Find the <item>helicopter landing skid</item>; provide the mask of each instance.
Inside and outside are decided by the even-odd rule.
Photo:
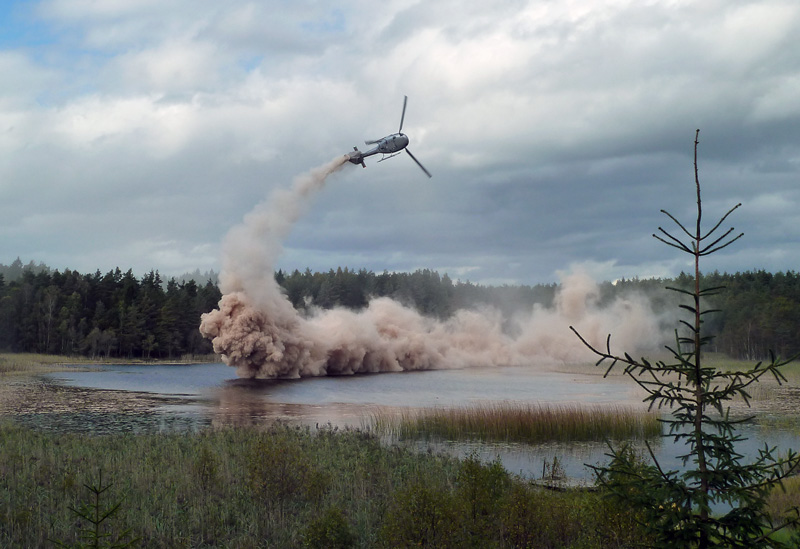
[[[388,159],[396,156],[400,154],[398,151],[397,153],[391,154],[387,156],[386,154],[383,154],[382,158],[376,162],[381,162]]]

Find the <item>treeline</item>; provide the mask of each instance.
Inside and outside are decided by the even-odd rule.
[[[6,283],[12,282],[21,278],[25,272],[30,271],[35,274],[43,272],[48,273],[52,273],[53,269],[41,262],[36,262],[32,260],[25,265],[18,256],[14,261],[7,265],[0,263],[0,274]],[[194,271],[185,273],[173,278],[177,283],[194,281],[199,285],[204,285],[210,281],[216,285],[220,276],[213,269],[203,272],[196,268]]]
[[[524,310],[529,310],[536,304],[547,307],[552,306],[557,284],[526,286],[486,286],[460,281],[454,282],[447,274],[441,275],[436,271],[423,269],[411,273],[385,272],[379,274],[362,269],[358,271],[340,268],[325,273],[295,270],[287,274],[280,270],[275,273],[276,280],[284,289],[290,301],[299,311],[310,305],[321,308],[344,307],[354,309],[365,307],[371,297],[389,297],[426,315],[443,319],[452,315],[456,310],[486,305],[500,309],[506,316]]]
[[[705,277],[705,284],[709,287],[725,286],[725,290],[713,298],[713,305],[723,311],[710,328],[719,335],[714,342],[713,349],[738,358],[757,360],[768,358],[771,351],[782,357],[787,357],[800,353],[800,274],[792,271],[773,273],[761,270],[733,275],[713,273]],[[690,278],[685,274],[683,284]]]
[[[717,311],[704,317],[705,333],[715,335],[708,347],[709,351],[723,353],[734,358],[750,360],[768,359],[771,352],[786,358],[800,353],[800,274],[793,271],[772,273],[762,270],[731,273],[714,272],[701,275],[701,287],[721,289],[709,299],[707,306]],[[632,289],[639,290],[670,287],[689,290],[694,286],[694,277],[682,272],[675,278],[618,281],[614,286],[619,293]],[[671,307],[675,307],[676,292],[662,292],[654,294],[660,300],[666,298],[672,301]],[[663,310],[664,301],[657,309]]]
[[[201,285],[193,281],[164,280],[154,270],[139,279],[129,270],[123,273],[119,268],[104,274],[99,271],[89,275],[67,270],[62,273],[32,262],[24,266],[17,259],[13,280],[7,279],[8,268],[0,264],[0,350],[121,358],[167,359],[213,352],[210,343],[201,337],[198,330],[201,314],[214,309],[222,296],[216,284],[210,280]],[[366,306],[371,297],[390,297],[429,316],[445,319],[457,310],[490,306],[500,310],[506,320],[537,307],[553,307],[557,284],[488,286],[453,280],[447,275],[426,269],[404,274],[340,268],[323,273],[309,271],[275,272],[275,277],[296,309],[344,307],[358,310]],[[703,276],[702,284],[707,287],[726,287],[709,304],[721,311],[706,318],[708,332],[717,335],[709,349],[737,358],[756,360],[766,358],[771,351],[785,357],[800,352],[800,275],[792,271],[773,274],[762,270],[731,274],[715,272]],[[667,286],[689,289],[694,284],[691,276],[683,273],[675,278],[627,279],[599,284],[598,306],[633,291],[647,294],[656,313],[676,311],[677,293],[664,291]]]
[[[221,297],[218,287],[210,282],[200,287],[193,281],[181,282],[171,279],[164,284],[158,272],[152,271],[138,280],[129,269],[125,274],[118,268],[105,274],[98,272],[88,275],[68,270],[60,272],[37,266],[24,269],[13,281],[6,283],[4,274],[0,274],[0,349],[19,352],[128,358],[176,358],[188,354],[194,355],[212,353],[211,344],[198,333],[200,315],[214,308]]]

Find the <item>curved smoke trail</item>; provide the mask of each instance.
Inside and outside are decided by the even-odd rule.
[[[319,310],[306,317],[298,314],[273,277],[274,263],[281,251],[281,244],[316,192],[323,188],[327,178],[347,163],[347,157],[340,157],[296,178],[290,188],[275,193],[269,201],[257,205],[224,239],[220,284],[223,295],[218,309],[203,315],[199,331],[213,343],[214,351],[242,377],[298,377],[495,365],[529,365],[533,360],[582,361],[591,356],[567,327],[572,323],[592,344],[601,345],[609,332],[624,349],[658,339],[658,323],[645,298],[626,298],[603,308],[597,307],[598,287],[588,276],[577,273],[564,278],[553,309],[536,308],[524,318],[516,319],[515,338],[502,331],[503,320],[497,312],[458,311],[446,322],[428,318],[388,298],[372,299],[364,310],[358,312],[344,309]]]

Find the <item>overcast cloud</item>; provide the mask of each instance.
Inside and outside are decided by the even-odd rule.
[[[797,270],[800,245],[800,4],[794,0],[623,1],[619,0],[505,1],[488,4],[471,0],[429,2],[176,0],[50,0],[3,2],[0,19],[0,263],[33,260],[85,272],[132,268],[138,276],[154,268],[166,275],[220,268],[220,245],[227,231],[274,189],[288,186],[294,176],[397,129],[404,95],[410,96],[404,128],[411,141],[409,148],[434,175],[429,180],[406,155],[378,164],[369,157],[366,169],[350,165],[333,177],[286,241],[281,268],[323,270],[344,266],[380,271],[428,268],[481,283],[556,282],[558,273],[581,267],[597,278],[670,276],[688,268],[685,259],[650,236],[660,226],[668,227],[662,208],[691,224],[694,205],[692,154],[695,129],[700,128],[700,171],[706,217],[710,222],[739,201],[745,204],[729,220],[746,237],[706,263],[707,270]]]

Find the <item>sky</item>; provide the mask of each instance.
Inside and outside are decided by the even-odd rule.
[[[656,241],[652,233],[674,227],[661,209],[692,226],[696,209],[693,161],[695,131],[700,128],[699,169],[707,228],[739,201],[743,204],[724,224],[746,235],[732,246],[704,260],[705,271],[797,270],[800,252],[800,4],[794,0],[582,0],[485,2],[473,0],[408,1],[214,0],[8,0],[0,4],[0,263],[9,264],[17,258],[86,273],[121,268],[142,275],[153,269],[167,276],[219,268],[223,238],[248,212],[298,176],[373,139],[397,132],[404,96],[409,96],[404,126],[413,153],[434,176],[429,180],[406,154],[377,164],[377,155],[333,175],[285,240],[279,268],[324,271],[342,266],[379,272],[433,269],[457,279],[486,284],[552,283],[568,272],[582,271],[599,280],[672,276],[690,269],[689,257]]]

